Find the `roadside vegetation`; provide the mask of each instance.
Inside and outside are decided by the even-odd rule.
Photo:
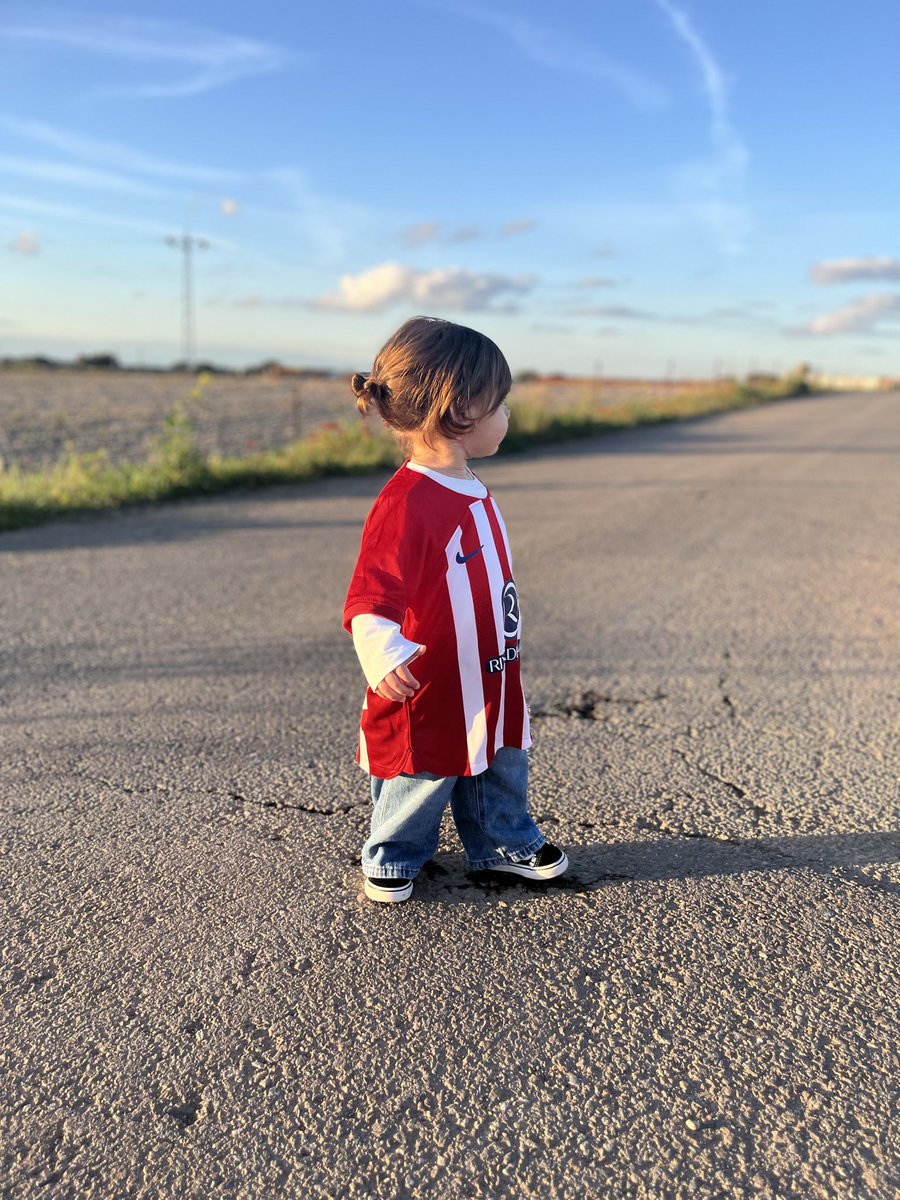
[[[70,449],[53,467],[38,472],[0,466],[0,530],[30,525],[71,513],[101,510],[281,483],[298,483],[332,475],[360,474],[397,465],[403,458],[392,436],[361,421],[345,424],[331,423],[284,447],[233,457],[208,456],[198,447],[195,435],[195,413],[209,378],[201,373],[191,393],[172,407],[144,463],[115,464],[104,449],[82,454]],[[533,400],[512,404],[509,433],[500,450],[506,454],[529,446],[587,437],[639,425],[678,421],[808,393],[811,387],[802,372],[784,377],[688,387],[668,397],[603,405],[602,394],[562,408]]]

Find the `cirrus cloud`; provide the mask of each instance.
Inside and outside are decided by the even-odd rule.
[[[289,60],[288,54],[279,47],[244,37],[224,34],[174,20],[132,18],[127,16],[106,16],[102,19],[62,14],[56,18],[49,16],[31,24],[8,24],[0,26],[0,42],[55,46],[81,52],[86,56],[105,57],[125,66],[133,77],[135,62],[141,69],[171,71],[175,77],[163,81],[139,82],[132,79],[123,86],[103,89],[101,94],[151,98],[173,98],[197,95],[226,86],[243,78],[280,70]]]
[[[418,270],[393,262],[386,262],[355,275],[342,275],[337,291],[324,295],[311,303],[314,308],[348,312],[376,312],[400,304],[413,304],[419,306],[461,311],[491,310],[496,311],[516,311],[516,306],[510,303],[498,304],[499,298],[524,294],[536,283],[533,276],[507,276],[499,274],[482,274],[456,267],[428,271]]]
[[[709,108],[709,133],[712,153],[710,159],[684,164],[677,177],[687,197],[715,232],[722,250],[730,255],[744,252],[752,223],[751,215],[744,198],[745,178],[750,155],[731,119],[726,73],[684,9],[670,0],[656,0],[657,5],[667,18],[676,34],[685,45],[699,70],[701,83]]]
[[[128,194],[155,196],[163,196],[165,192],[156,186],[133,180],[118,174],[70,163],[47,160],[35,160],[0,154],[0,171],[44,182],[57,183],[67,187],[81,187],[91,189],[99,189]]]
[[[491,28],[514,45],[524,57],[551,69],[595,79],[624,93],[636,107],[647,110],[664,108],[669,97],[654,75],[638,70],[590,45],[582,29],[567,35],[555,27],[559,22],[537,25],[519,12],[511,14],[487,7],[484,3],[470,4],[457,0],[418,0],[429,7],[442,9],[459,17]]]
[[[49,147],[84,163],[98,163],[103,167],[112,167],[116,172],[131,171],[141,174],[209,185],[233,184],[241,180],[243,174],[233,170],[203,167],[197,164],[186,164],[164,159],[138,151],[122,143],[106,141],[84,135],[72,130],[32,119],[23,119],[7,113],[0,113],[0,129],[18,138]]]

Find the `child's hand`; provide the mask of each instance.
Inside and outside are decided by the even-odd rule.
[[[419,681],[414,677],[407,665],[426,650],[426,646],[420,645],[419,649],[405,662],[389,673],[379,684],[375,690],[377,694],[390,701],[405,702],[420,686]]]

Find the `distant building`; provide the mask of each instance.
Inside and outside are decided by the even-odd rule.
[[[883,391],[893,390],[898,387],[898,381],[884,376],[864,376],[832,375],[825,373],[814,373],[809,376],[809,381],[814,387],[826,390],[843,391]]]

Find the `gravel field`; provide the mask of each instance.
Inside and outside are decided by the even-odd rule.
[[[189,396],[196,382],[195,374],[64,369],[58,370],[17,370],[0,372],[0,460],[27,470],[53,465],[70,445],[82,454],[104,448],[114,462],[143,461],[172,404]],[[206,452],[233,456],[283,445],[330,421],[353,418],[356,410],[347,378],[324,379],[291,377],[212,375],[196,412],[198,441]],[[513,388],[512,401],[535,399],[561,408],[588,400],[612,403],[638,398],[657,398],[685,385],[635,381],[573,381],[518,384]]]

